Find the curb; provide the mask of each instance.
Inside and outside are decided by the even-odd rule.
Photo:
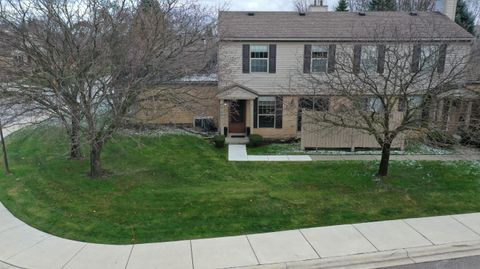
[[[302,261],[251,266],[247,267],[234,267],[240,269],[330,269],[365,269],[386,268],[396,266],[418,264],[423,263],[476,256],[480,256],[480,241],[470,241],[468,242],[422,247],[362,254],[347,256],[308,260]]]

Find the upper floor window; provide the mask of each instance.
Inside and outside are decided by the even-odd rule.
[[[251,45],[250,48],[250,68],[251,72],[268,72],[269,51],[268,46],[269,45]]]
[[[318,46],[312,46],[312,57],[311,68],[312,72],[327,72],[328,64],[328,47]]]
[[[421,49],[421,62],[422,70],[426,71],[430,71],[434,69],[436,66],[438,59],[438,46],[432,45],[428,45],[430,46],[422,46]]]
[[[276,98],[274,97],[267,96],[263,96],[258,98],[258,122],[259,128],[273,128],[275,127],[276,105]]]
[[[372,72],[377,71],[378,61],[378,59],[377,46],[362,46],[361,57],[361,65],[364,71],[368,72]]]

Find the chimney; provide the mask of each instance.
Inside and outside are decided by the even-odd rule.
[[[314,0],[314,1],[313,5],[310,6],[308,11],[311,12],[327,12],[328,10],[328,6],[324,5],[323,4],[323,0]]]
[[[435,10],[441,12],[452,20],[455,20],[456,9],[457,3],[458,0],[436,0],[435,3]]]

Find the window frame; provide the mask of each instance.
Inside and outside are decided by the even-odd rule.
[[[384,107],[381,98],[377,96],[366,96],[365,99],[365,110],[366,112],[379,113],[383,112],[385,108]],[[376,108],[376,101],[371,102],[371,100],[378,100],[379,104],[379,109]]]
[[[420,108],[423,104],[424,100],[424,96],[418,95],[408,95],[406,99],[402,96],[399,98],[398,103],[398,109],[396,109],[400,112],[405,112],[406,110],[407,102],[408,104],[408,106],[416,109]]]
[[[440,58],[440,45],[436,44],[422,44],[420,47],[420,65],[421,71],[424,71],[429,72],[433,71],[437,68],[438,62]],[[424,51],[428,51],[429,53],[427,57],[430,57],[427,62]],[[432,49],[434,50],[429,50]]]
[[[250,73],[269,73],[270,57],[270,46],[267,44],[250,44],[250,49],[249,53],[250,53],[249,57]],[[267,54],[266,58],[257,58],[252,57],[252,47],[255,46],[259,46],[257,47],[264,46],[266,47],[266,54]],[[253,71],[252,64],[252,60],[266,60],[266,70],[264,71]]]
[[[302,113],[304,109],[311,111],[327,112],[330,111],[331,100],[331,96],[327,95],[318,95],[316,96],[303,96],[299,97],[298,102],[297,123],[297,131],[301,131]],[[320,110],[319,110],[315,108],[319,107],[314,105],[317,104],[319,99],[323,99],[325,100],[327,104],[326,109],[324,108]],[[312,108],[308,108],[302,107],[302,101],[305,101],[303,100],[307,100],[311,101],[311,104]]]
[[[277,101],[275,96],[260,96],[258,97],[257,106],[257,118],[258,128],[275,128],[276,126],[276,105],[277,105],[276,101]],[[260,112],[261,102],[271,102],[270,106],[273,106],[273,112],[269,113],[262,113]],[[265,117],[272,117],[273,115],[273,126],[261,126],[261,120],[260,120],[262,116]]]
[[[311,60],[310,67],[311,73],[327,73],[328,71],[329,59],[329,46],[325,45],[312,45],[311,49],[310,62]],[[316,59],[318,60],[320,59],[325,60],[325,70],[323,71],[315,71],[314,67],[314,63]],[[325,49],[326,56],[324,57],[314,57],[315,48],[318,48]]]
[[[368,73],[373,72],[377,72],[378,70],[378,60],[379,62],[378,55],[378,46],[376,45],[363,45],[362,48],[360,55],[360,65],[363,71],[367,72]],[[367,55],[367,50],[372,50],[368,53]],[[373,55],[368,55],[371,54]],[[368,57],[363,57],[366,56]]]

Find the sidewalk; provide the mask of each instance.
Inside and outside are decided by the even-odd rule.
[[[228,237],[133,245],[109,245],[80,242],[60,238],[40,231],[29,226],[17,219],[0,203],[0,269],[3,264],[25,268],[37,269],[74,268],[107,268],[112,269],[157,268],[200,269],[223,268],[256,268],[260,269],[289,268],[377,268],[480,255],[480,213],[355,224],[351,225],[343,225]]]
[[[312,158],[308,155],[248,155],[247,152],[246,145],[242,144],[228,144],[228,160],[231,161],[270,161],[268,162],[277,161],[312,161]]]
[[[231,161],[305,161],[363,161],[380,160],[382,155],[355,155],[351,154],[339,155],[248,155],[246,145],[240,144],[228,144],[228,160]],[[432,161],[480,161],[480,154],[464,153],[466,154],[436,155],[415,155],[411,154],[399,155],[391,155],[390,160],[399,161],[425,161],[423,160]]]

